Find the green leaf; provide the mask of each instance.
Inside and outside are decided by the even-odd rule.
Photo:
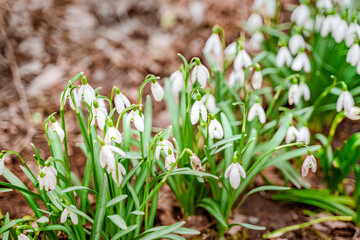
[[[128,197],[126,196],[128,195],[120,195],[116,197],[111,200],[107,203],[106,207],[109,207],[114,205],[118,203]]]
[[[259,226],[246,223],[232,223],[234,224],[230,224],[229,227],[231,228],[233,226],[239,225],[248,229],[255,230],[265,230],[266,228],[262,226]]]
[[[2,236],[3,238],[3,240],[8,240],[10,235],[10,231],[5,231]],[[9,213],[7,213],[5,218],[4,225],[8,224],[10,221]]]
[[[0,228],[0,235],[11,228],[12,227],[18,224],[19,223],[21,223],[25,221],[22,219],[16,219],[14,220],[13,220],[6,224]]]
[[[172,234],[168,234],[161,237],[163,239],[178,240],[186,240],[185,238],[177,235]]]
[[[183,221],[181,222],[179,222],[172,225],[168,226],[165,227],[160,230],[153,232],[149,234],[144,237],[141,238],[141,240],[149,240],[156,239],[160,238],[169,233],[170,233],[179,228],[186,223]]]
[[[116,226],[124,230],[127,230],[127,226],[126,223],[123,218],[119,215],[109,215],[111,216],[107,216]]]
[[[128,226],[127,230],[123,231],[121,231],[115,234],[111,239],[112,240],[116,240],[129,233],[136,229],[138,225],[133,225],[129,227]]]
[[[105,173],[103,176],[102,184],[100,189],[100,193],[99,197],[97,201],[96,210],[94,219],[94,223],[92,226],[91,232],[90,239],[100,239],[100,236],[101,232],[104,222],[106,208],[107,202],[108,190],[109,188],[108,183],[108,179]]]
[[[222,216],[221,211],[219,205],[209,198],[205,198],[201,200],[199,204],[197,204],[197,207],[201,207],[208,211],[223,227],[227,228],[228,226],[227,222],[223,215]]]
[[[66,233],[70,238],[71,239],[77,239],[70,227],[66,227],[63,225],[58,225],[54,224],[56,225],[49,225],[41,228],[41,231],[62,231]],[[38,228],[34,230],[38,231],[40,229]]]
[[[144,212],[139,210],[134,210],[136,211],[133,211],[129,214],[138,215],[144,215],[145,213]]]
[[[23,195],[25,194],[29,195],[34,198],[40,199],[41,201],[41,196],[37,194],[32,192],[26,188],[21,187],[17,185],[14,185],[10,183],[2,182],[0,180],[0,186],[3,186],[12,188],[20,191]]]
[[[46,216],[44,216],[42,217],[35,222],[42,224],[45,223],[47,223],[49,222],[49,218],[46,217]]]
[[[0,193],[9,192],[13,191],[13,189],[9,188],[1,188],[0,191]]]
[[[67,188],[63,190],[62,189],[62,193],[65,193],[73,191],[82,190],[86,190],[91,192],[95,194],[96,195],[100,195],[97,192],[87,187],[83,186],[74,186]]]

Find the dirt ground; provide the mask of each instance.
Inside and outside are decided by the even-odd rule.
[[[84,72],[93,88],[101,87],[100,94],[109,96],[112,87],[117,86],[127,95],[132,102],[136,102],[138,87],[147,74],[151,73],[162,77],[167,77],[180,66],[180,59],[175,55],[180,52],[188,59],[195,56],[202,56],[201,52],[206,40],[210,36],[212,27],[217,24],[225,29],[227,45],[239,37],[242,21],[248,17],[252,1],[240,0],[177,1],[165,0],[120,1],[112,0],[46,0],[0,0],[0,149],[19,151],[31,168],[35,170],[36,165],[32,158],[33,150],[29,143],[34,143],[40,151],[40,155],[45,158],[50,155],[42,125],[48,115],[58,110],[60,93],[70,78],[78,72]],[[267,231],[252,231],[234,227],[228,234],[229,239],[260,239],[264,233],[292,224],[301,223],[310,219],[303,211],[310,208],[306,206],[285,204],[273,201],[269,192],[252,195],[239,210],[232,215],[234,221],[250,223],[267,227]],[[359,231],[350,224],[323,225],[284,235],[284,239],[354,239],[359,236]],[[69,152],[73,171],[81,178],[86,159],[75,144],[81,141],[74,114],[69,110],[66,115],[69,138],[71,142]],[[169,188],[165,186],[160,193],[158,223],[166,225],[182,219],[180,209],[175,205]],[[24,199],[18,192],[0,193],[0,209],[2,213],[9,212],[11,218],[22,217],[27,214],[32,214]],[[187,219],[187,227],[199,228],[202,232],[200,239],[215,239],[216,225],[210,216],[195,216]],[[167,127],[170,123],[165,103],[154,105],[154,122],[157,127]],[[16,158],[8,158],[5,165],[22,179],[19,170],[20,160]],[[145,96],[151,89],[145,88]]]

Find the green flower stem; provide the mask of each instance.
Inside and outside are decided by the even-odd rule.
[[[140,104],[136,105],[132,104],[134,105],[132,105],[129,107],[124,109],[119,116],[116,124],[116,130],[117,128],[119,131],[119,127],[120,121],[122,117],[127,111],[137,107],[139,107],[139,109],[141,105]]]
[[[338,126],[345,117],[344,111],[343,111],[339,113],[338,113],[334,119],[331,126],[328,137],[327,142],[327,147],[330,146],[331,143],[335,134],[337,126]]]
[[[328,216],[330,217],[325,217],[317,219],[300,224],[289,226],[282,228],[267,234],[263,235],[263,238],[267,238],[267,239],[280,237],[281,236],[287,232],[295,230],[300,229],[311,226],[311,225],[323,222],[332,221],[352,221],[354,217],[350,216]]]

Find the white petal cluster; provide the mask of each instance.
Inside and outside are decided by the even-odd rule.
[[[360,27],[358,23],[354,22],[352,22],[347,29],[345,36],[345,42],[347,46],[347,47],[351,47],[354,43],[357,36],[358,39],[360,39]]]
[[[296,141],[299,142],[303,141],[304,142],[308,145],[310,142],[310,132],[308,128],[309,127],[303,126],[298,130],[297,138]]]
[[[210,113],[214,113],[216,110],[216,102],[215,97],[211,94],[205,94],[207,95],[203,95],[201,99],[201,102],[205,105],[207,109]]]
[[[258,116],[260,122],[263,124],[265,123],[266,119],[265,111],[264,110],[260,103],[256,102],[250,109],[248,115],[248,121],[250,121],[254,120],[255,116]]]
[[[163,89],[157,81],[154,84],[152,81],[151,87],[151,91],[153,96],[156,101],[160,101],[162,100],[164,95],[164,91]]]
[[[114,153],[116,153],[124,157],[126,156],[125,152],[119,148],[111,145],[105,145],[101,147],[100,156],[99,158],[100,164],[102,168],[106,168],[108,173],[111,173],[115,171],[116,169],[116,159]]]
[[[347,32],[348,26],[347,22],[345,20],[341,19],[337,19],[337,22],[333,24],[336,24],[336,28],[335,26],[332,32],[332,36],[337,43],[338,43],[342,42],[345,38]]]
[[[303,97],[305,101],[309,101],[310,99],[310,90],[307,84],[303,82],[302,82],[299,84],[300,96],[304,96]]]
[[[96,120],[98,125],[101,130],[104,130],[105,123],[107,115],[107,114],[104,109],[99,107],[100,106],[95,107],[96,104],[93,104],[92,107],[93,119],[92,117],[91,125],[95,126],[95,120]]]
[[[45,167],[41,169],[39,174],[37,178],[39,183],[39,187],[41,191],[42,190],[45,188],[46,191],[51,191],[55,189],[57,182],[57,177],[56,179],[57,173],[56,169],[52,166],[45,166]],[[42,178],[41,176],[42,174]]]
[[[194,84],[196,80],[197,80],[202,87],[206,87],[207,82],[210,76],[208,69],[203,65],[201,64],[199,65],[195,65],[192,71],[191,79],[192,83],[193,84]]]
[[[126,171],[122,164],[120,163],[118,163],[117,166],[118,171],[116,173],[116,170],[112,172],[112,177],[114,181],[117,185],[120,185],[122,183],[123,177],[126,173]]]
[[[308,174],[309,168],[311,168],[313,173],[317,172],[316,171],[317,165],[315,157],[312,155],[307,155],[307,156],[304,161],[302,166],[301,173],[302,177],[306,177]]]
[[[95,100],[97,100],[99,107],[100,108],[101,108],[103,112],[104,112],[107,117],[108,113],[105,103],[105,100],[102,98],[98,98]]]
[[[230,86],[234,86],[237,82],[241,88],[244,85],[245,75],[244,71],[242,69],[238,71],[234,71],[230,74],[229,79],[229,84]]]
[[[253,86],[254,90],[256,90],[260,89],[262,84],[263,78],[262,74],[260,70],[256,70],[253,75],[251,80],[252,84],[252,88]]]
[[[54,119],[55,121],[54,123],[52,119],[50,122],[50,127],[58,136],[61,142],[63,142],[65,133],[64,132],[64,131],[58,122]]]
[[[341,112],[344,108],[345,112],[350,112],[355,103],[354,104],[354,100],[350,92],[348,91],[342,91],[342,92],[339,97],[337,101],[336,108],[337,112]]]
[[[299,85],[297,84],[292,84],[292,85],[289,90],[288,95],[288,101],[289,105],[291,105],[295,104],[295,105],[299,103],[301,95]]]
[[[193,154],[194,155],[190,156],[190,164],[194,171],[205,171],[205,169],[203,165],[202,167],[201,161],[197,155]]]
[[[70,217],[71,221],[76,225],[78,224],[78,218],[77,214],[70,210],[71,209],[65,208],[64,209],[61,215],[61,223],[65,223],[68,217]],[[73,205],[70,205],[70,207],[77,208]]]
[[[168,170],[170,170],[175,163],[176,165],[176,159],[173,151],[171,154],[168,154],[165,160],[165,168]],[[176,170],[176,167],[175,168]]]
[[[170,75],[170,80],[172,83],[172,87],[171,87],[173,95],[178,95],[178,93],[182,90],[184,86],[184,82],[182,72],[181,74],[180,70],[178,70],[174,72]]]
[[[193,105],[191,109],[190,117],[191,121],[191,122],[194,126],[198,121],[201,113],[201,117],[204,122],[207,120],[207,112],[206,108],[202,102],[197,100]]]
[[[358,44],[353,44],[349,50],[347,54],[346,61],[353,66],[355,66],[359,64],[360,62],[360,45]]]
[[[204,53],[213,55],[215,57],[222,57],[223,52],[222,45],[221,41],[218,34],[212,33],[208,40],[207,41],[203,50],[204,52]]]
[[[236,52],[236,48],[237,44],[238,43],[234,42],[230,44],[225,48],[224,53],[226,57],[227,58],[229,59],[235,56]]]
[[[308,6],[304,4],[301,4],[294,10],[290,17],[291,21],[296,23],[296,25],[301,26],[305,26],[306,22],[310,19],[310,10]]]
[[[241,178],[246,178],[246,174],[244,168],[238,163],[233,163],[229,166],[228,166],[225,172],[225,178],[229,178],[230,184],[234,189],[236,189],[238,188],[240,184]]]
[[[208,129],[210,138],[212,139],[216,138],[217,139],[222,139],[223,137],[223,130],[222,125],[218,122],[216,118],[215,118],[210,121]]]
[[[60,105],[62,101],[62,98],[63,94],[64,94],[64,104],[66,103],[67,99],[69,99],[70,105],[70,107],[74,110],[75,110],[75,106],[70,94],[70,88],[67,88],[66,93],[65,91],[65,95],[63,90],[62,94],[61,92],[60,99]],[[78,108],[79,106],[81,101],[79,96],[75,89],[72,92],[75,103]]]
[[[333,4],[332,4],[331,0],[317,0],[316,3],[316,7],[319,9],[323,9],[328,11],[332,9],[333,8]]]
[[[300,49],[305,49],[305,41],[302,35],[298,34],[295,34],[290,38],[289,43],[289,48],[290,52],[294,55],[298,53]]]
[[[245,49],[244,49],[239,52],[234,61],[234,69],[237,71],[239,71],[250,66],[252,63],[252,61],[250,57],[247,52],[246,53]]]
[[[252,50],[253,49],[255,51],[259,51],[261,48],[261,43],[264,41],[264,37],[262,33],[260,32],[255,32],[252,36],[249,41],[249,44]]]
[[[135,109],[136,110],[132,110],[127,117],[126,121],[129,126],[131,121],[135,123],[134,124],[137,130],[141,132],[145,131],[144,130],[144,118],[143,113],[140,117],[139,110]]]
[[[79,90],[78,94],[80,98],[83,98],[88,105],[91,105],[92,103],[95,99],[95,92],[93,88],[87,83],[86,84],[82,84],[82,85]]]
[[[344,112],[346,117],[354,121],[360,120],[360,107],[359,107],[354,106],[349,109],[349,110]]]
[[[297,71],[299,71],[303,69],[306,73],[309,73],[311,69],[310,62],[308,57],[305,52],[300,52],[295,58],[291,66],[292,70]]]
[[[111,145],[111,141],[113,141],[119,144],[122,142],[122,137],[120,132],[113,126],[111,127],[109,127],[106,133],[105,138],[105,144],[110,145]]]
[[[290,51],[287,47],[284,46],[279,49],[279,50],[276,57],[276,66],[279,68],[283,67],[285,65],[289,67],[291,66],[292,61],[292,57]]]
[[[276,11],[276,0],[255,0],[252,6],[253,10],[258,12],[260,13],[264,16],[266,16],[270,18],[274,18]]]
[[[131,104],[128,98],[119,91],[116,95],[114,99],[114,102],[116,110],[118,113],[119,114],[126,108],[130,107],[131,105]]]
[[[172,153],[174,150],[173,144],[169,141],[164,139],[159,142],[159,143],[156,147],[155,151],[155,155],[156,159],[160,159],[160,155],[161,151],[165,151],[163,152],[167,155],[169,155],[168,152],[169,154],[169,149],[170,149]]]
[[[263,25],[263,20],[261,15],[257,13],[252,13],[249,17],[247,21],[247,28],[248,26],[249,30],[257,32]]]
[[[294,141],[298,138],[298,133],[297,129],[293,126],[290,126],[287,131],[285,139],[285,142],[288,144]]]

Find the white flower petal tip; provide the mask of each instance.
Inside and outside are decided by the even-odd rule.
[[[308,6],[304,4],[301,4],[294,10],[290,18],[292,22],[294,22],[299,26],[305,26],[307,21],[310,19],[310,10]]]
[[[110,145],[111,145],[111,141],[113,141],[119,144],[121,144],[122,140],[122,138],[121,134],[116,128],[112,126],[111,128],[110,126],[106,133],[105,138],[105,144]]]
[[[244,86],[245,74],[243,70],[238,70],[240,71],[234,71],[230,74],[229,81],[229,85],[232,86],[233,86],[238,83],[240,87]]]
[[[174,155],[174,153],[170,154],[166,157],[165,162],[165,169],[170,170],[174,165],[175,163],[176,165],[176,159]],[[175,167],[176,169],[176,166]]]
[[[297,54],[300,49],[305,49],[305,41],[303,37],[299,34],[296,34],[292,36],[289,41],[289,48],[290,52],[294,55]]]
[[[207,94],[203,96],[202,95],[201,102],[206,105],[207,110],[211,113],[215,113],[216,109],[216,102],[215,97],[211,94]]]
[[[98,125],[101,130],[104,130],[107,114],[103,108],[100,108],[100,107],[96,101],[95,100],[92,106],[93,117],[92,120],[91,125],[95,125],[95,120],[96,120]]]
[[[122,164],[120,163],[118,163],[118,170],[117,172],[115,171],[112,172],[112,177],[114,181],[117,185],[120,185],[122,182],[123,178],[126,173],[126,171]]]
[[[65,208],[62,213],[61,216],[61,223],[65,223],[68,217],[70,216],[70,218],[73,223],[73,224],[77,225],[78,223],[78,217],[76,213],[67,208]],[[70,207],[77,208],[73,205],[70,205]]]
[[[191,122],[194,126],[197,123],[200,117],[200,113],[203,121],[206,121],[207,117],[207,112],[206,108],[202,102],[200,101],[195,101],[195,102],[192,107],[191,110],[190,116]]]
[[[260,13],[261,14],[270,18],[274,18],[274,17],[276,13],[277,3],[276,5],[276,0],[255,0],[252,6],[252,9]]]
[[[134,122],[135,127],[138,131],[143,132],[144,130],[144,116],[142,115],[140,116],[139,112],[137,109],[133,110],[132,110],[127,117],[126,121],[129,126],[131,121]]]
[[[249,30],[254,31],[258,31],[263,25],[263,20],[261,15],[257,13],[252,13],[249,17],[246,24],[249,29]]]
[[[347,112],[349,113],[354,105],[355,103],[353,98],[350,92],[348,91],[342,91],[342,92],[339,97],[337,101],[336,108],[337,112],[341,112],[344,109],[346,113]]]
[[[17,236],[17,239],[20,240],[29,240],[31,239],[27,236],[21,233],[21,234]]]
[[[206,87],[207,82],[210,76],[208,69],[203,65],[201,64],[199,65],[195,65],[192,71],[191,80],[193,84],[194,84],[196,80],[198,81],[202,88]]]
[[[205,169],[203,165],[202,167],[201,161],[198,156],[197,157],[194,153],[191,157],[190,155],[190,161],[191,167],[192,167],[194,171],[205,171]]]
[[[243,70],[243,68],[245,68],[249,67],[252,63],[252,61],[250,57],[247,52],[246,53],[245,49],[244,49],[239,52],[234,61],[234,69],[237,71]]]
[[[252,88],[253,86],[254,90],[256,90],[260,89],[262,85],[263,77],[261,71],[255,71],[253,75],[251,80],[252,84]]]
[[[258,116],[259,120],[262,124],[264,124],[266,120],[266,115],[264,110],[260,103],[255,103],[250,109],[248,115],[248,121],[250,121],[254,120],[255,116]]]
[[[57,180],[56,175],[57,177],[57,172],[55,168],[52,166],[45,166],[45,167],[41,169],[39,174],[37,178],[39,185],[40,190],[46,189],[44,190],[46,191],[51,191],[55,189],[56,188]]]
[[[312,172],[315,173],[317,168],[317,165],[315,157],[312,155],[307,155],[307,156],[304,161],[301,169],[301,173],[302,177],[306,177],[308,174],[309,168],[311,168]]]
[[[106,168],[108,173],[114,172],[116,169],[116,161],[114,153],[116,153],[124,157],[126,156],[125,152],[119,148],[111,145],[103,145],[100,152],[99,162],[100,160],[100,165],[102,168]]]
[[[307,73],[309,73],[311,69],[310,62],[308,57],[305,52],[300,52],[295,58],[291,66],[292,70],[297,71],[301,71],[302,69]]]
[[[297,129],[293,126],[290,126],[288,129],[287,134],[286,132],[285,142],[288,144],[294,141],[298,138],[298,133]]]
[[[276,63],[277,67],[281,68],[282,67],[285,65],[289,67],[291,66],[292,61],[292,57],[290,51],[287,47],[281,47],[278,52],[278,53],[276,57]]]
[[[300,88],[298,84],[292,84],[292,85],[289,90],[288,95],[288,101],[289,105],[294,105],[295,103],[295,105],[299,103],[301,96]]]
[[[360,62],[360,48],[359,44],[353,44],[349,50],[347,54],[346,61],[353,66],[355,66],[359,64]]]
[[[303,97],[305,101],[309,101],[310,99],[310,90],[307,84],[302,82],[299,85],[300,92],[300,96],[304,96]]]
[[[126,108],[131,106],[131,104],[128,98],[124,95],[123,95],[118,89],[115,97],[114,100],[115,107],[118,114],[122,114],[120,113]]]
[[[310,132],[308,128],[309,127],[304,126],[302,127],[298,130],[298,132],[296,140],[298,142],[303,142],[308,145],[310,142]]]
[[[170,75],[170,81],[172,82],[172,86],[171,88],[173,95],[177,95],[184,87],[184,82],[182,72],[181,74],[180,70],[178,70],[174,72]]]
[[[55,118],[52,117],[50,123],[51,121],[50,125],[51,129],[57,134],[61,142],[63,142],[65,134],[64,131],[61,126],[55,119]]]
[[[244,178],[246,178],[246,174],[244,168],[238,163],[232,163],[232,164],[228,166],[225,172],[225,178],[229,178],[230,184],[234,189],[237,189],[239,186],[241,181],[241,177]]]
[[[91,105],[93,101],[94,101],[96,97],[95,96],[95,92],[93,88],[87,83],[85,84],[83,84],[80,88],[78,94],[80,98],[83,98],[88,105]]]
[[[210,54],[214,56],[215,57],[222,57],[223,51],[221,42],[220,38],[218,34],[213,33],[209,38],[206,43],[204,49],[203,48],[204,53]]]
[[[156,82],[151,84],[151,91],[153,96],[156,101],[160,101],[162,100],[164,95],[164,91],[163,89],[158,82]]]
[[[223,131],[222,125],[218,122],[216,118],[215,118],[210,121],[208,128],[210,138],[212,139],[216,138],[217,139],[222,139],[224,134]]]

